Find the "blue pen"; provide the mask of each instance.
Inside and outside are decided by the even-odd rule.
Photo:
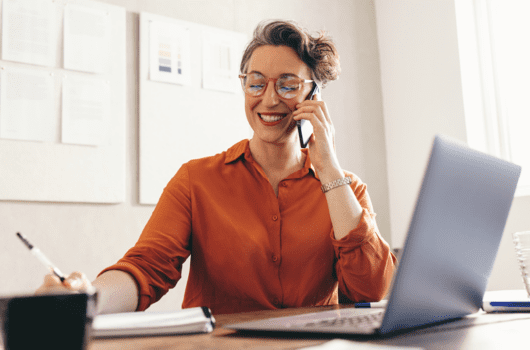
[[[483,302],[483,310],[487,312],[530,312],[530,301],[510,301],[496,302],[490,301],[492,302]]]
[[[387,300],[382,300],[378,302],[366,302],[356,303],[354,304],[355,308],[382,308],[386,307],[387,303]]]

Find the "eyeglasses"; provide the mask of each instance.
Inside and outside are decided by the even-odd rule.
[[[315,80],[308,80],[300,78],[293,74],[285,74],[278,78],[265,78],[262,74],[255,72],[239,75],[243,91],[247,94],[253,97],[261,96],[265,91],[270,80],[272,80],[275,84],[275,90],[280,97],[284,99],[291,99],[296,97],[301,92],[302,84],[309,83],[313,83]]]

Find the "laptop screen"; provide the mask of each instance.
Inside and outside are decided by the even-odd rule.
[[[479,310],[498,249],[521,170],[519,166],[474,150],[441,136],[436,136],[430,156],[394,281],[387,309],[379,332],[385,333],[461,317]]]

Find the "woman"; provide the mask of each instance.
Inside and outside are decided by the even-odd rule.
[[[339,291],[352,301],[374,301],[383,298],[391,281],[395,260],[387,244],[379,234],[366,186],[353,174],[342,170],[334,150],[334,128],[327,108],[318,93],[308,100],[316,85],[324,87],[329,81],[337,79],[340,70],[338,56],[332,41],[324,35],[313,37],[293,22],[275,21],[258,25],[241,61],[241,79],[244,92],[246,117],[254,132],[252,139],[239,142],[225,152],[206,158],[193,160],[183,165],[165,189],[151,217],[138,241],[118,263],[104,270],[92,284],[99,290],[99,312],[111,312],[143,310],[161,297],[180,280],[182,263],[191,255],[190,273],[182,307],[209,306],[215,314],[287,307],[337,304]],[[296,123],[303,119],[311,123],[314,129],[307,149],[301,149]],[[91,285],[81,273],[73,273],[68,280],[69,289],[80,290]],[[62,288],[57,279],[49,275],[39,292]]]

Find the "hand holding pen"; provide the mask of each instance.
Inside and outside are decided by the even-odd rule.
[[[75,272],[66,277],[64,275],[40,250],[40,249],[31,244],[27,238],[18,232],[17,231],[17,236],[27,247],[34,256],[45,266],[49,269],[51,273],[45,276],[44,282],[35,293],[38,294],[61,293],[76,292],[93,292],[95,289],[85,275],[79,272]]]

